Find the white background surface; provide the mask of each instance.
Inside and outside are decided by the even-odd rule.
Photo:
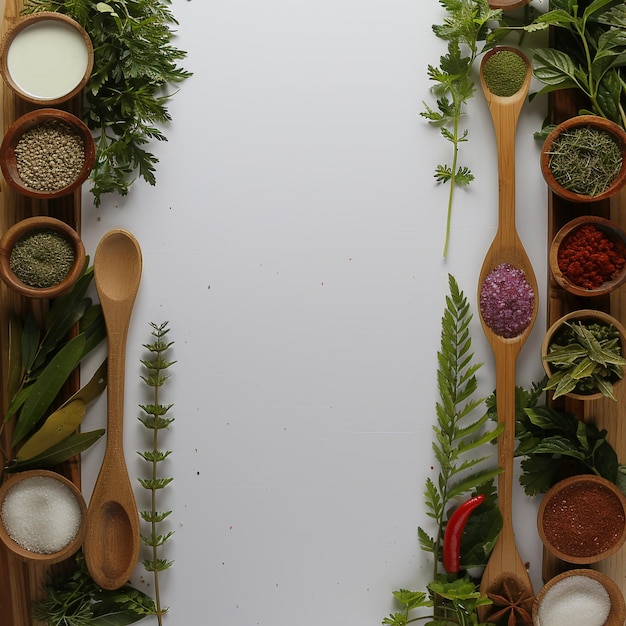
[[[436,185],[432,173],[436,164],[450,159],[449,147],[419,115],[423,99],[432,102],[425,68],[445,51],[430,29],[444,14],[437,0],[172,0],[172,9],[180,23],[175,45],[189,53],[183,65],[194,73],[170,103],[173,122],[164,130],[170,141],[153,147],[160,159],[155,188],[138,181],[127,199],[112,198],[97,210],[84,192],[82,236],[91,255],[102,235],[113,227],[129,228],[143,245],[144,273],[128,340],[126,388],[126,449],[132,479],[145,471],[135,452],[145,447],[137,405],[145,400],[139,360],[150,337],[149,322],[169,321],[176,360],[161,400],[172,404],[173,427],[163,437],[162,447],[174,451],[164,470],[175,479],[161,508],[171,508],[173,536],[163,555],[176,561],[163,580],[164,601],[171,609],[165,623],[231,626],[377,626],[395,608],[391,593],[396,588],[424,589],[433,567],[417,545],[416,526],[428,526],[422,494],[426,477],[433,474],[431,445],[437,395],[436,361],[448,274],[453,274],[475,309],[472,331],[477,360],[486,363],[479,373],[481,396],[494,388],[493,358],[480,328],[475,303],[479,268],[496,228],[497,188],[495,148],[491,122],[481,93],[471,102],[465,122],[471,131],[462,156],[477,178],[468,190],[457,192],[448,260],[442,260],[447,189]],[[517,134],[518,229],[536,270],[540,292],[540,316],[519,361],[518,384],[527,385],[541,377],[539,346],[545,326],[546,190],[539,169],[539,147],[531,137],[545,115],[545,100],[538,99],[523,110]],[[536,587],[540,584],[540,551],[535,522],[537,503],[522,496],[516,495],[516,532],[522,559],[529,561]],[[84,455],[84,489],[88,496],[100,463],[104,441]],[[91,407],[84,429],[103,425],[106,407],[103,397]],[[149,579],[140,566],[132,582],[150,592]]]

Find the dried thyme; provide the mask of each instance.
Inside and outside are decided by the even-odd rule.
[[[619,146],[607,131],[588,127],[580,127],[561,133],[553,143],[550,150],[549,168],[558,184],[568,191],[592,197],[599,195],[609,187],[619,174],[622,164],[622,158]]]
[[[29,232],[18,239],[12,249],[9,262],[11,269],[18,279],[28,286],[39,288],[51,287],[62,282],[72,268],[75,258],[75,251],[72,242],[56,231],[49,229],[42,229]]]

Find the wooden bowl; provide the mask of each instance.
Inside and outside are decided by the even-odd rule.
[[[534,600],[532,611],[533,626],[551,626],[547,624],[542,624],[539,618],[539,610],[547,595],[557,585],[574,577],[586,577],[598,582],[603,586],[608,594],[611,604],[610,610],[604,626],[623,626],[626,616],[626,606],[622,592],[614,580],[608,576],[598,571],[590,569],[574,569],[562,573],[549,580],[542,588]]]
[[[83,243],[77,232],[66,223],[55,218],[43,216],[24,219],[18,222],[6,231],[0,239],[0,279],[12,289],[22,295],[32,298],[55,298],[68,292],[82,274],[86,263],[86,255]],[[14,246],[18,240],[29,233],[48,229],[60,234],[74,246],[74,262],[68,273],[62,281],[49,287],[35,287],[22,282],[11,268],[10,260]]]
[[[580,115],[568,119],[556,127],[548,136],[543,145],[540,160],[542,174],[547,184],[554,193],[566,200],[577,203],[590,202],[596,202],[608,198],[616,193],[626,184],[626,131],[614,122],[595,115]],[[622,158],[621,168],[616,178],[604,192],[594,196],[585,195],[573,192],[562,187],[555,179],[549,164],[553,144],[558,138],[560,134],[582,127],[590,127],[606,132],[611,135],[619,147]]]
[[[65,560],[77,551],[81,545],[85,534],[87,507],[84,499],[79,489],[69,480],[58,473],[46,470],[32,470],[15,474],[6,480],[0,488],[0,539],[8,549],[22,560],[42,564],[52,564]],[[36,478],[41,486],[40,478],[49,481],[57,481],[66,491],[60,491],[64,494],[68,492],[75,498],[80,512],[80,521],[78,529],[73,538],[62,548],[53,552],[34,551],[25,547],[13,539],[5,527],[5,517],[4,508],[6,500],[13,488],[20,488],[24,486],[25,482]],[[43,510],[51,514],[53,513],[53,506],[48,499],[44,501],[40,500],[26,504],[39,512]],[[23,532],[31,531],[25,518]],[[14,528],[13,536],[17,536]]]
[[[25,101],[44,106],[55,105],[70,99],[81,91],[89,79],[93,69],[94,55],[91,39],[85,30],[72,17],[56,12],[39,12],[18,19],[3,40],[0,55],[0,73],[11,90]]]
[[[513,9],[524,6],[530,3],[531,0],[490,0],[489,5],[491,9],[501,9],[505,11]]]
[[[559,559],[568,563],[586,565],[600,561],[617,552],[626,541],[626,498],[614,483],[596,475],[585,474],[575,476],[562,480],[549,489],[542,499],[538,512],[537,523],[539,535],[546,549]],[[558,529],[553,522],[558,520]],[[592,537],[591,543],[587,540]]]
[[[542,364],[545,372],[550,378],[552,375],[552,370],[550,364],[544,358],[548,353],[549,348],[553,341],[554,336],[565,322],[588,321],[595,320],[607,324],[611,324],[618,330],[620,337],[621,349],[622,355],[626,355],[626,328],[614,317],[603,311],[592,309],[580,309],[571,312],[563,316],[552,324],[544,336],[541,346],[541,350]],[[569,398],[581,400],[596,400],[604,397],[601,392],[585,394],[573,392],[565,394]],[[614,386],[620,384],[623,379],[618,379],[612,382]]]
[[[621,285],[626,279],[626,264],[608,280],[594,288],[586,288],[571,281],[562,271],[558,260],[559,250],[564,241],[577,230],[586,225],[591,225],[603,232],[608,239],[614,242],[619,242],[626,246],[626,233],[618,224],[602,217],[590,215],[585,215],[577,218],[567,223],[558,231],[551,244],[549,252],[549,263],[552,275],[560,287],[575,295],[584,297],[606,295]]]
[[[95,145],[93,137],[87,126],[78,117],[59,109],[46,108],[34,110],[20,117],[9,127],[0,145],[0,168],[8,184],[19,193],[32,198],[50,200],[70,193],[77,189],[88,177],[95,161]],[[15,151],[24,134],[32,129],[54,123],[63,124],[71,128],[81,139],[84,150],[84,159],[80,171],[74,179],[67,185],[49,190],[34,188],[23,181],[18,170],[18,161]]]

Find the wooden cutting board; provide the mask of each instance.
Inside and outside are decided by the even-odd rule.
[[[3,624],[14,626],[30,626],[41,622],[32,622],[30,615],[31,600],[40,596],[41,585],[46,582],[49,575],[48,569],[25,564],[17,559],[0,544],[0,612]],[[48,215],[64,220],[80,233],[81,198],[80,190],[63,198],[51,201],[31,200],[14,192],[0,175],[0,232],[4,233],[10,226],[24,218],[36,215]],[[7,406],[6,387],[8,360],[8,321],[12,315],[25,313],[31,306],[36,313],[42,313],[49,304],[45,301],[29,301],[10,291],[4,284],[0,282],[0,399],[3,416]],[[0,120],[3,136],[10,124],[21,115],[37,107],[18,100],[0,80]],[[2,37],[11,29],[22,8],[22,0],[0,0],[0,12],[2,19],[0,30]],[[79,457],[58,469],[80,487],[80,476]],[[80,111],[80,97],[60,107],[76,114]],[[79,376],[77,371],[64,392],[68,396],[79,387]],[[3,432],[2,441],[3,450],[11,451],[11,428]],[[67,562],[54,567],[54,573],[61,573],[69,567]]]

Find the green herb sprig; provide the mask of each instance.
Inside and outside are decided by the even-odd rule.
[[[91,0],[25,0],[23,12],[56,11],[67,14],[81,24],[91,38],[94,49],[94,68],[85,90],[83,119],[94,134],[97,152],[95,164],[90,177],[95,206],[100,206],[103,194],[115,192],[122,196],[126,196],[137,175],[153,186],[156,182],[155,171],[158,158],[145,147],[152,141],[166,141],[161,127],[171,120],[167,104],[172,95],[166,91],[173,84],[181,83],[192,74],[178,65],[187,54],[173,45],[174,34],[172,27],[178,24],[170,8],[171,0],[109,0],[105,3]]]
[[[469,327],[472,317],[468,302],[454,278],[449,276],[450,291],[442,320],[441,345],[438,355],[438,371],[437,376],[440,399],[436,406],[437,424],[434,428],[433,450],[440,470],[437,480],[427,479],[424,493],[428,516],[434,521],[436,528],[434,536],[419,526],[418,538],[421,549],[433,557],[433,578],[426,591],[397,590],[392,594],[402,609],[383,619],[383,626],[404,626],[420,619],[430,619],[414,616],[418,609],[433,608],[433,621],[427,622],[434,625],[457,624],[477,626],[479,622],[477,609],[492,602],[481,596],[474,581],[465,574],[441,574],[440,569],[442,558],[442,544],[446,523],[456,500],[469,493],[484,493],[486,499],[467,525],[461,541],[462,564],[464,568],[485,564],[501,528],[501,520],[493,487],[493,480],[500,472],[500,468],[484,468],[483,464],[492,455],[476,452],[497,438],[504,426],[498,425],[492,430],[485,428],[490,416],[486,414],[478,419],[474,415],[485,399],[475,397],[477,389],[476,373],[483,364],[474,362]]]
[[[489,24],[502,18],[502,11],[490,9],[488,0],[439,0],[446,12],[443,24],[433,26],[433,30],[437,37],[447,41],[447,52],[440,59],[439,66],[429,65],[427,71],[429,79],[435,83],[431,90],[436,100],[436,108],[424,103],[425,110],[420,113],[431,124],[439,128],[444,139],[452,144],[452,162],[437,165],[434,175],[437,182],[449,184],[445,240],[443,253],[444,259],[447,255],[451,225],[451,217],[455,188],[465,187],[473,181],[474,176],[468,167],[459,164],[459,152],[461,144],[467,141],[468,131],[461,128],[461,119],[467,103],[474,95],[475,85],[470,73],[479,54],[479,42],[487,39],[491,31]]]
[[[174,562],[159,557],[159,550],[175,532],[171,531],[164,534],[159,533],[159,527],[172,511],[157,511],[157,493],[173,481],[173,477],[159,477],[158,466],[170,456],[171,451],[159,451],[159,432],[168,428],[175,419],[167,415],[173,404],[165,405],[160,402],[160,390],[169,378],[166,372],[176,361],[166,361],[166,356],[173,343],[166,340],[168,321],[158,325],[151,322],[152,332],[155,342],[143,345],[150,353],[152,357],[140,360],[148,373],[141,378],[153,392],[153,404],[139,405],[144,414],[138,419],[151,432],[153,449],[138,453],[151,466],[150,477],[138,479],[142,487],[150,492],[150,509],[140,511],[141,518],[149,525],[150,533],[142,536],[142,541],[150,550],[151,556],[143,561],[144,568],[153,574],[157,618],[159,626],[161,626],[163,617],[168,609],[162,606],[159,579],[159,573],[170,568]]]
[[[546,378],[527,389],[516,387],[516,444],[515,456],[521,458],[521,469],[520,482],[527,496],[534,496],[544,493],[559,480],[582,473],[592,473],[603,477],[615,483],[619,482],[619,466],[616,452],[607,440],[607,431],[598,429],[593,422],[580,420],[574,413],[539,404]],[[493,420],[497,420],[495,393],[487,399],[488,411]]]
[[[560,35],[559,48],[541,48],[534,51],[532,60],[533,75],[545,85],[538,93],[543,94],[563,89],[576,88],[589,100],[580,113],[593,113],[611,120],[626,128],[626,71],[626,9],[622,0],[598,0],[582,3],[578,0],[551,0],[551,10],[539,16],[526,28],[527,32],[550,28],[557,29]]]
[[[75,570],[68,578],[55,578],[45,586],[45,597],[33,603],[33,619],[44,623],[48,626],[127,626],[155,613],[155,608],[152,599],[141,591],[127,585],[113,591],[102,590],[89,575],[82,552],[79,552],[75,558]]]

